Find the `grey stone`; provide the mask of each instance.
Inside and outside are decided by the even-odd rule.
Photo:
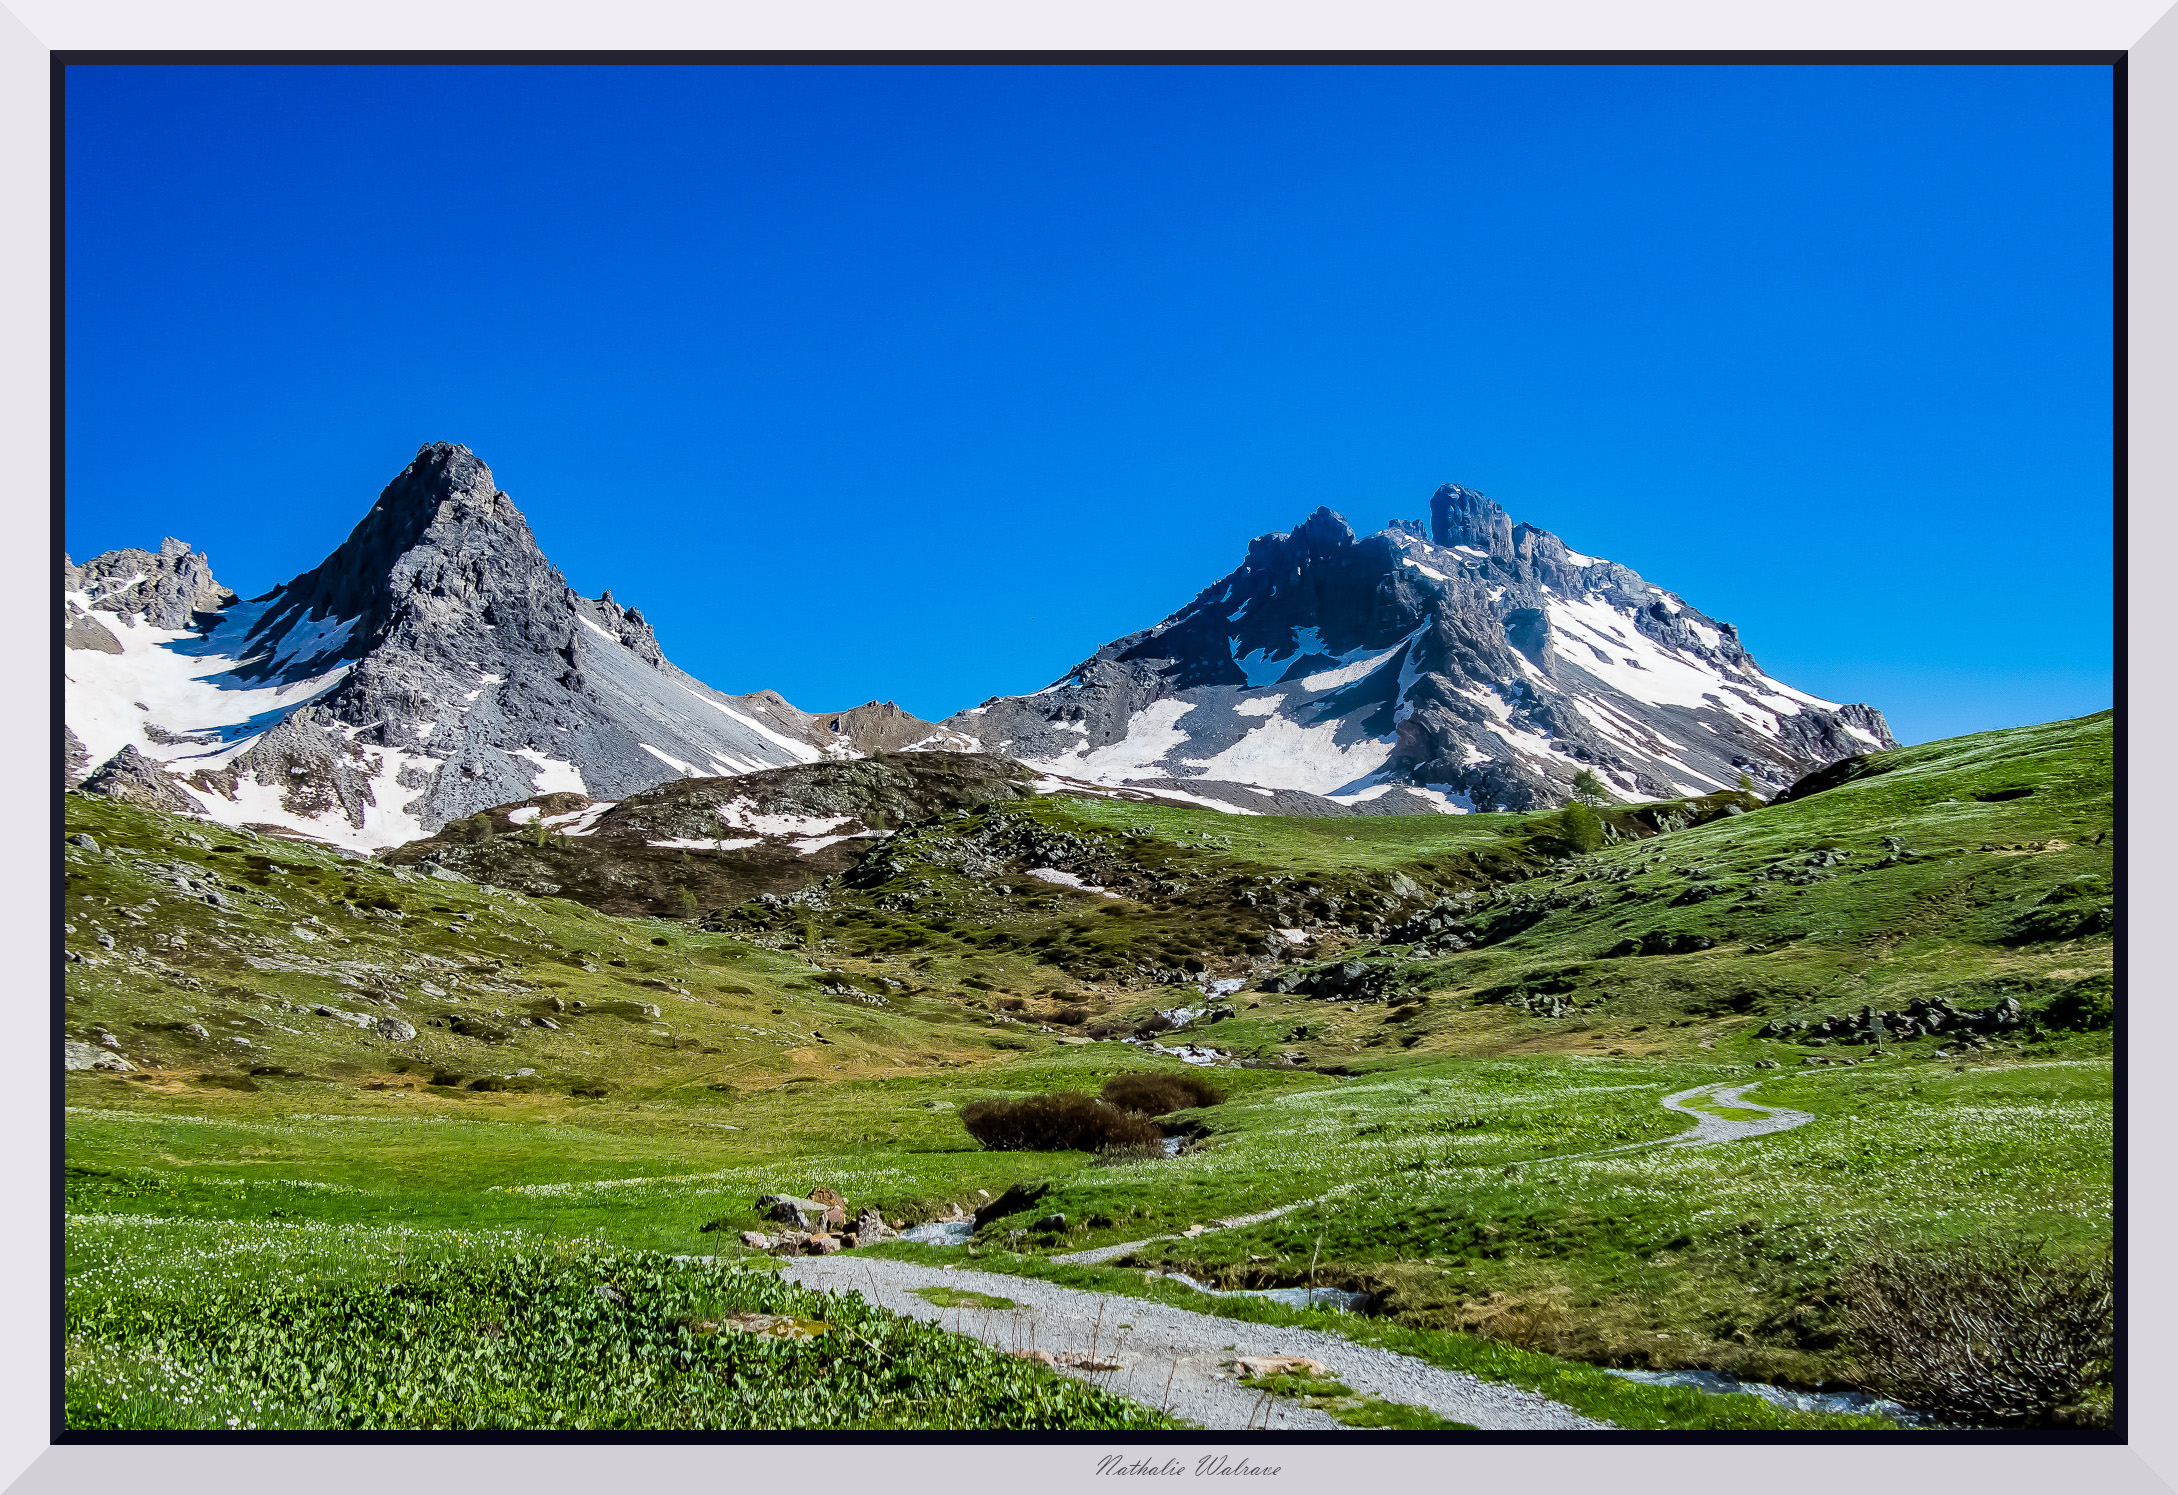
[[[99,844],[88,832],[79,832],[69,838],[71,844],[86,850],[96,853],[100,850]]]
[[[82,791],[167,813],[204,813],[207,807],[160,764],[131,744],[124,747],[81,784]]]
[[[75,1040],[64,1040],[64,1069],[75,1071],[99,1069],[125,1073],[134,1071],[136,1067],[119,1054]]]
[[[395,1042],[406,1042],[415,1038],[417,1030],[409,1023],[399,1018],[388,1016],[377,1019],[371,1026],[382,1037]]]
[[[783,1224],[797,1226],[805,1230],[817,1229],[825,1223],[829,1206],[810,1199],[775,1194],[759,1197],[755,1207],[764,1218]]]

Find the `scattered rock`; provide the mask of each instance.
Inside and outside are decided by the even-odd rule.
[[[625,1294],[609,1285],[599,1284],[593,1288],[594,1295],[611,1304],[618,1306],[625,1306],[629,1300]]]
[[[1318,1377],[1324,1375],[1326,1368],[1322,1362],[1306,1356],[1274,1356],[1237,1357],[1231,1364],[1238,1374],[1250,1378],[1274,1375],[1303,1375]]]
[[[99,844],[88,832],[79,832],[69,838],[71,843],[86,850],[96,853],[100,850]]]
[[[1067,1224],[1067,1216],[1063,1213],[1055,1213],[1041,1218],[1034,1222],[1032,1228],[1039,1231],[1063,1231]]]
[[[741,1234],[742,1245],[757,1250],[769,1250],[774,1243],[768,1236],[754,1230],[744,1230]],[[716,1227],[717,1221],[710,1225],[706,1225],[703,1229],[708,1231]]]
[[[416,1038],[416,1029],[410,1024],[403,1020],[389,1016],[381,1018],[371,1025],[378,1034],[394,1042],[406,1042]]]

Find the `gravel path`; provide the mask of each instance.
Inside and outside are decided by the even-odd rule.
[[[1808,1124],[1816,1119],[1813,1114],[1746,1101],[1744,1093],[1765,1081],[1760,1080],[1743,1083],[1722,1082],[1689,1089],[1662,1098],[1663,1107],[1695,1117],[1695,1131],[1669,1139],[1664,1145],[1693,1146],[1743,1140]],[[1710,1114],[1686,1102],[1712,1107],[1753,1110],[1766,1113],[1758,1118],[1731,1119]]]
[[[1121,1366],[1110,1372],[1065,1371],[1209,1429],[1341,1429],[1330,1415],[1238,1385],[1227,1365],[1236,1355],[1301,1354],[1321,1361],[1346,1386],[1485,1429],[1591,1430],[1608,1427],[1542,1395],[1430,1365],[1424,1361],[1320,1331],[1261,1325],[1207,1315],[1151,1301],[1085,1291],[1003,1274],[867,1257],[788,1258],[782,1274],[790,1280],[827,1291],[858,1290],[889,1310],[936,1322],[1003,1349],[1098,1355]],[[943,1286],[1010,1299],[1013,1310],[937,1307],[910,1292],[911,1288]]]

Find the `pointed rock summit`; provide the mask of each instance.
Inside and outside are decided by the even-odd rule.
[[[995,699],[946,721],[946,728],[1054,775],[1191,794],[1217,806],[1286,814],[1312,798],[1321,811],[1526,810],[1564,804],[1576,773],[1590,768],[1624,800],[1668,798],[1733,787],[1743,773],[1769,794],[1833,760],[1895,744],[1880,715],[1867,706],[1827,703],[1766,676],[1735,632],[1621,565],[1572,551],[1552,533],[1517,523],[1482,493],[1448,483],[1431,496],[1429,525],[1404,520],[1361,538],[1333,511],[1320,508],[1290,532],[1256,538],[1239,568],[1157,626],[1114,642],[1039,694]]]
[[[678,777],[729,775],[861,753],[932,734],[930,725],[874,705],[822,716],[800,712],[773,693],[729,697],[671,665],[639,610],[577,594],[539,549],[519,509],[469,448],[434,442],[389,484],[344,543],[314,569],[247,603],[213,582],[209,559],[170,539],[158,553],[120,550],[68,570],[64,596],[71,772],[98,765],[85,790],[116,786],[149,804],[159,775],[217,819],[285,828],[357,847],[398,845],[477,810],[561,790],[611,802]],[[882,743],[862,743],[854,728],[866,720]]]

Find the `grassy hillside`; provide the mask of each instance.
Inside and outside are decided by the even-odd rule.
[[[672,1325],[717,1319],[689,1294],[791,1319],[814,1310],[747,1272],[684,1282],[655,1253],[740,1259],[758,1194],[828,1187],[901,1221],[972,1210],[1019,1181],[1053,1186],[1033,1215],[992,1221],[974,1252],[1049,1255],[1332,1194],[1272,1222],[1147,1246],[1109,1272],[1163,1293],[1141,1268],[1174,1268],[1227,1285],[1343,1284],[1376,1294],[1375,1328],[1446,1348],[1491,1344],[1572,1366],[1701,1367],[1812,1384],[1848,1371],[1836,1314],[1840,1285],[1882,1243],[2022,1232],[2077,1252],[2108,1242],[2110,1195],[2110,723],[2107,715],[1871,755],[1818,791],[1767,807],[1740,796],[1578,815],[1273,819],[1076,798],[959,806],[896,833],[800,893],[645,920],[70,796],[65,848],[69,1054],[68,1088],[72,1414],[89,1425],[222,1426],[240,1390],[173,1395],[190,1342],[243,1346],[264,1281],[298,1318],[483,1242],[524,1242],[521,1280],[448,1267],[440,1318],[467,1323],[514,1294],[555,1325],[612,1272],[648,1273],[662,1317],[611,1329],[614,1345],[673,1343],[674,1376],[613,1409],[541,1381],[498,1402],[447,1369],[440,1401],[267,1400],[295,1367],[273,1355],[250,1374],[282,1425],[718,1425],[742,1414],[833,1426],[898,1426],[889,1393],[793,1414],[720,1400],[738,1362]],[[1107,1037],[1180,1007],[1208,1010],[1158,1043],[1198,1042],[1258,1067],[1214,1067],[1228,1101],[1166,1119],[1195,1140],[1177,1158],[1103,1165],[1088,1153],[985,1153],[959,1127],[959,1107],[1181,1065]],[[1140,1411],[1067,1400],[1047,1371],[975,1361],[960,1402],[926,1409],[931,1424],[1120,1425]],[[1749,1099],[1816,1113],[1813,1125],[1726,1147],[1583,1154],[1671,1137],[1691,1123],[1657,1101],[1694,1084],[1768,1079]],[[1865,1041],[1859,1017],[1941,997],[1960,1015],[2020,1004],[2008,1025]],[[126,1279],[186,1329],[150,1345],[114,1294]],[[1664,1404],[1694,1392],[1624,1391],[1663,1425],[1754,1426]],[[452,1367],[474,1339],[455,1336],[416,1363]],[[1214,1003],[1191,980],[1246,981]]]

